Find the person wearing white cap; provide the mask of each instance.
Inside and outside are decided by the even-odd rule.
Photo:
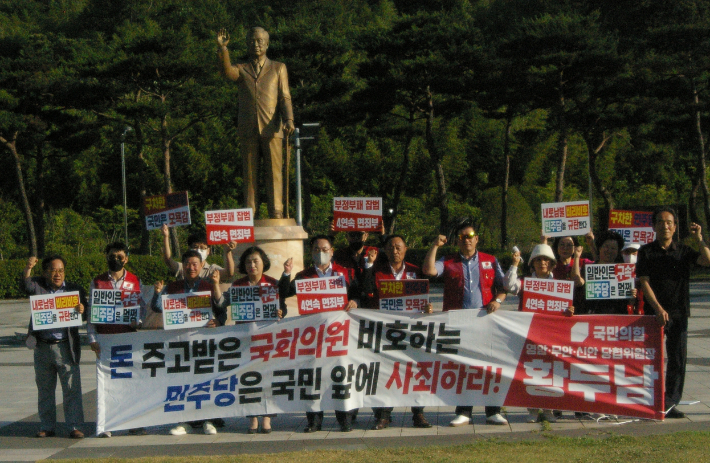
[[[556,263],[556,259],[552,249],[548,244],[539,244],[534,247],[529,260],[529,265],[533,270],[531,276],[532,278],[549,279],[554,279],[553,270]],[[523,306],[524,292],[522,283],[523,279],[517,279],[515,268],[517,267],[515,264],[516,259],[514,257],[514,264],[506,275],[509,292],[519,296],[519,310],[522,310]],[[527,421],[531,423],[539,421],[556,422],[556,419],[552,410],[528,408],[529,415]],[[575,312],[573,306],[567,310],[566,315],[571,315]]]
[[[621,252],[624,263],[628,263],[635,264],[637,260],[638,255],[638,251],[641,245],[638,243],[625,243],[624,247],[623,247]]]

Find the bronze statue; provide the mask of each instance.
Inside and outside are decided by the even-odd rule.
[[[240,138],[243,162],[244,198],[247,207],[252,208],[257,214],[257,182],[259,159],[263,158],[268,164],[266,179],[269,216],[277,219],[283,217],[282,154],[282,146],[284,135],[289,136],[294,130],[293,114],[286,67],[283,63],[269,60],[266,55],[269,43],[269,33],[260,27],[253,27],[247,35],[248,61],[231,64],[227,47],[230,38],[224,29],[220,30],[217,36],[219,48],[220,69],[223,75],[239,85],[238,133]]]

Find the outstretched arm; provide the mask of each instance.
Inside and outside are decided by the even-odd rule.
[[[236,81],[239,77],[239,70],[238,66],[232,66],[231,63],[227,46],[229,42],[229,36],[225,29],[220,29],[217,35],[217,41],[219,46],[218,50],[218,54],[220,65],[220,72],[228,79]]]

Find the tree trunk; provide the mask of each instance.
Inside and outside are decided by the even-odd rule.
[[[162,145],[164,164],[164,184],[167,195],[173,192],[171,177],[171,169],[170,165],[171,159],[171,155],[170,148],[172,139],[168,135],[168,128],[167,117],[163,116],[161,123],[161,131]],[[178,237],[173,226],[169,230],[172,248],[175,255],[180,255],[180,247]]]
[[[565,100],[563,88],[564,83],[562,79],[562,74],[560,74],[559,102],[558,115],[557,119],[558,125],[559,135],[557,147],[558,157],[558,168],[556,180],[555,202],[560,202],[563,200],[564,180],[568,147],[568,130],[565,111]]]
[[[138,153],[139,163],[139,176],[140,198],[139,211],[141,222],[141,236],[139,253],[145,255],[150,254],[150,236],[149,232],[145,226],[145,218],[143,206],[147,195],[147,181],[148,163],[144,151],[142,128],[138,121],[134,121],[133,125],[136,137],[136,148]]]
[[[45,250],[46,246],[45,239],[45,172],[44,165],[46,158],[44,154],[42,143],[40,143],[37,150],[36,167],[37,177],[35,191],[35,199],[34,216],[36,220],[36,231],[38,255],[45,255]]]
[[[443,234],[449,229],[448,204],[448,199],[443,164],[443,157],[437,148],[434,139],[433,132],[434,114],[432,93],[428,85],[426,90],[427,102],[427,111],[425,135],[426,145],[431,157],[434,161],[434,165],[439,199],[440,219],[440,229]]]
[[[409,128],[404,147],[403,159],[399,178],[394,188],[392,207],[393,211],[389,228],[388,234],[394,234],[395,232],[396,219],[398,215],[401,194],[407,178],[411,156],[411,146],[414,135],[414,130],[415,114],[413,110],[410,110],[409,123]]]
[[[4,144],[12,154],[14,162],[23,209],[25,217],[28,235],[30,241],[29,246],[30,256],[38,257],[38,250],[34,224],[31,208],[25,185],[24,177],[22,171],[21,159],[16,145],[18,133],[14,132],[11,141],[0,136],[0,142]]]
[[[508,214],[508,197],[510,166],[510,141],[512,122],[512,113],[509,108],[506,113],[504,140],[504,149],[503,153],[504,161],[504,168],[503,183],[501,191],[501,217],[500,221],[501,243],[501,248],[506,249],[508,244],[507,222]]]
[[[698,183],[703,195],[703,209],[705,217],[704,224],[707,224],[710,219],[710,193],[708,189],[707,176],[707,172],[705,156],[705,145],[701,122],[701,115],[700,110],[696,109],[695,113],[697,137],[699,150],[698,155]],[[693,80],[692,82],[691,80],[695,107],[699,108],[699,98],[698,91]]]
[[[610,137],[606,137],[604,133],[598,133],[592,132],[584,134],[585,143],[587,147],[589,159],[589,171],[592,182],[597,191],[602,195],[607,211],[609,211],[614,208],[614,201],[611,193],[602,183],[599,177],[596,167],[596,162],[600,153],[601,153]]]

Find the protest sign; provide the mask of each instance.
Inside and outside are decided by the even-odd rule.
[[[254,233],[253,211],[249,208],[247,209],[219,210],[205,212],[205,219],[207,238],[207,244],[211,245],[226,244],[230,242],[245,243],[255,242]]]
[[[574,283],[571,281],[567,281],[548,279],[543,279],[527,277],[523,279],[523,311],[527,311],[545,313],[555,313],[562,314],[573,305],[573,299]]]
[[[231,318],[235,321],[253,321],[278,320],[279,300],[278,288],[270,285],[263,285],[259,286],[233,286],[229,288],[229,296],[231,311]]]
[[[211,298],[211,294],[208,290],[199,292],[162,295],[163,317],[164,329],[169,330],[204,327],[207,322],[212,319]]]
[[[589,264],[585,266],[585,291],[586,299],[624,299],[633,297],[633,290],[635,287],[635,264]]]
[[[127,325],[134,321],[138,323],[140,316],[140,307],[137,305],[138,299],[133,296],[140,297],[140,293],[131,291],[97,289],[93,289],[91,296],[91,311],[89,321],[94,324],[122,324]]]
[[[662,330],[651,316],[605,316],[563,317],[535,313],[500,311],[493,316],[478,316],[476,309],[426,315],[367,310],[341,311],[287,319],[270,325],[250,323],[202,330],[139,332],[98,337],[103,354],[97,363],[97,432],[159,425],[223,417],[326,410],[349,410],[362,407],[449,406],[457,405],[530,407],[664,419]]]
[[[335,197],[334,202],[333,211],[334,231],[353,231],[376,232],[381,230],[382,222],[382,198],[376,197]]]
[[[609,214],[608,229],[615,231],[622,235],[626,244],[630,244],[635,243],[644,245],[655,240],[655,232],[653,226],[653,212],[649,211],[634,211],[616,210],[612,209]]]
[[[143,204],[143,208],[147,230],[160,229],[164,223],[170,227],[190,225],[191,223],[187,191],[168,194],[146,197]]]
[[[381,280],[377,281],[377,286],[379,297],[379,306],[380,310],[400,311],[409,312],[419,312],[425,309],[429,302],[429,281],[424,279],[405,279],[401,280]]]
[[[589,201],[575,201],[573,202],[547,203],[541,204],[542,214],[542,234],[548,237],[552,237],[576,235],[584,235],[591,230],[591,224],[589,206]]]
[[[80,296],[78,291],[72,292],[66,292],[42,295],[36,295],[30,296],[30,302],[31,318],[34,330],[40,330],[81,326],[83,322],[81,314],[74,309],[80,302]]]
[[[348,302],[347,293],[347,285],[344,276],[334,276],[332,277],[316,278],[299,280],[295,280],[297,300],[299,311],[301,315],[338,310],[342,310]]]

